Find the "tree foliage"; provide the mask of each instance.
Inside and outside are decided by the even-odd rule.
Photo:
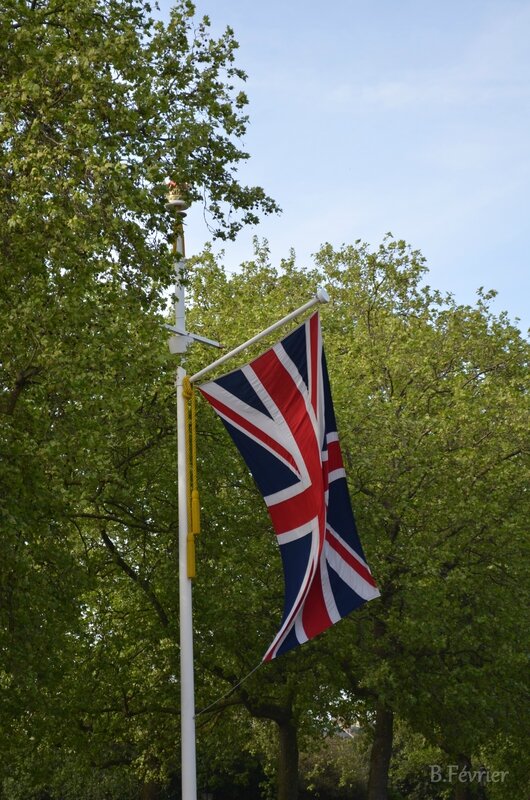
[[[145,783],[167,762],[177,762],[178,719],[175,612],[175,505],[173,486],[175,451],[172,373],[161,322],[174,267],[167,246],[171,219],[164,209],[166,176],[187,184],[189,200],[201,197],[217,236],[234,236],[239,227],[277,208],[260,187],[241,186],[235,169],[247,156],[238,143],[246,129],[245,97],[238,87],[245,75],[235,65],[236,42],[230,30],[217,40],[210,37],[207,20],[196,20],[192,3],[177,2],[167,25],[151,20],[149,5],[135,0],[63,2],[3,0],[0,11],[0,311],[2,334],[0,361],[2,555],[0,573],[2,628],[0,636],[2,697],[0,709],[2,772],[14,792],[55,785],[75,761],[74,787],[100,769],[129,772]]]
[[[311,645],[315,661],[304,648],[276,674],[276,693],[292,685],[291,709],[301,732],[311,718],[312,699],[319,688],[320,711],[335,709],[355,720],[361,700],[368,716],[382,703],[454,758],[461,753],[476,753],[502,729],[508,734],[524,699],[527,646],[522,644],[520,626],[527,598],[524,521],[528,511],[528,345],[504,315],[496,319],[488,310],[489,295],[481,293],[476,307],[464,307],[423,285],[425,266],[420,254],[390,238],[374,252],[359,244],[336,252],[327,245],[316,255],[317,268],[305,273],[286,261],[281,272],[270,269],[264,249],[232,279],[223,278],[209,256],[201,262],[192,286],[196,302],[192,319],[199,327],[211,321],[213,333],[237,330],[240,319],[251,334],[244,310],[254,301],[257,312],[256,328],[265,327],[262,308],[282,308],[282,313],[303,302],[317,282],[324,283],[334,298],[331,308],[322,310],[325,339],[348,474],[363,543],[382,590],[382,602],[372,602]],[[219,628],[212,638],[230,645],[233,659],[243,663],[231,682],[246,672],[255,632],[254,608],[268,621],[271,613],[280,618],[281,592],[268,543],[259,544],[263,522],[247,510],[250,485],[242,467],[227,468],[230,457],[224,448],[215,477],[209,479],[205,507],[218,518],[212,575],[208,569],[205,584],[226,596],[224,562],[230,564],[229,575],[241,574],[248,562],[249,574],[232,585],[226,607],[216,607]],[[219,318],[229,307],[233,322]],[[263,695],[266,677],[255,689]],[[263,614],[273,600],[276,610]],[[260,547],[259,574],[255,567]],[[230,634],[221,627],[229,621]],[[227,523],[234,538],[225,534]]]
[[[260,189],[240,186],[234,170],[246,156],[237,144],[247,126],[232,33],[212,41],[206,21],[195,21],[191,3],[178,3],[167,26],[150,20],[148,6],[133,0],[54,2],[4,0],[0,17],[0,144],[1,484],[0,775],[5,798],[58,797],[147,797],[156,785],[173,794],[179,771],[179,724],[174,369],[162,324],[172,269],[163,181],[166,175],[189,185],[189,197],[203,199],[219,236],[233,236],[240,225],[276,208]],[[333,735],[338,717],[347,725],[361,724],[368,742],[380,707],[399,718],[394,785],[412,786],[411,772],[434,752],[508,769],[511,778],[493,791],[500,800],[524,791],[523,755],[528,749],[521,717],[525,699],[528,640],[521,623],[527,606],[528,426],[528,343],[504,316],[491,315],[488,293],[481,293],[475,306],[462,306],[425,285],[425,260],[403,242],[387,238],[377,250],[361,244],[320,250],[311,269],[300,269],[293,254],[275,269],[263,244],[236,274],[227,274],[209,251],[189,264],[189,328],[233,347],[307,300],[318,283],[328,287],[333,302],[322,311],[324,337],[350,489],[363,545],[383,595],[310,643],[259,669],[234,688],[258,664],[281,619],[282,568],[264,505],[236,452],[212,412],[199,403],[199,453],[203,514],[195,597],[197,696],[198,718],[200,786],[215,792],[268,793],[276,781],[285,797],[285,760],[275,763],[278,746],[295,760],[302,749],[304,772],[322,791],[342,758]],[[212,355],[195,345],[185,357],[189,373],[205,365]],[[354,788],[356,777],[341,767],[341,781]]]

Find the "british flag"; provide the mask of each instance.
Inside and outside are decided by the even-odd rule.
[[[319,317],[317,312],[276,345],[247,365],[198,388],[218,413],[246,462],[266,502],[281,551],[285,586],[284,612],[280,628],[263,659],[267,661],[314,637],[367,601],[380,595],[364,557],[350,503],[322,343]]]

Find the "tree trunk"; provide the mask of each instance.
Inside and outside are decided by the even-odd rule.
[[[153,782],[147,782],[142,785],[141,790],[140,796],[141,800],[158,800],[159,796],[159,785]]]
[[[393,711],[382,703],[378,703],[376,710],[376,716],[374,738],[370,756],[370,765],[368,787],[368,800],[388,800],[388,778],[390,761],[392,752],[393,734]]]
[[[457,775],[454,792],[454,800],[471,800],[471,791],[469,781],[460,781]],[[471,772],[471,760],[462,754],[458,755],[458,776],[461,771]]]
[[[278,800],[297,800],[298,796],[298,777],[299,755],[296,724],[292,719],[287,721],[277,722],[279,733],[278,789]]]

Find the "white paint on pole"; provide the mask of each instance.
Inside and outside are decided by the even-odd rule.
[[[192,596],[192,581],[188,576],[187,539],[189,527],[188,512],[188,489],[189,473],[186,449],[186,401],[183,395],[183,381],[186,375],[184,367],[178,366],[176,376],[177,417],[178,522],[179,570],[180,675],[181,715],[181,776],[182,800],[197,800],[195,712],[193,637]],[[173,250],[175,258],[175,329],[186,332],[185,319],[185,292],[184,283],[186,266],[183,221],[188,204],[180,195],[177,185],[171,184],[166,208],[175,212],[175,240]],[[169,339],[169,352],[184,354],[193,340],[190,336],[176,334]]]
[[[185,320],[185,292],[184,283],[186,263],[183,253],[184,247],[183,234],[178,234],[175,250],[176,257],[175,268],[175,290],[174,295],[175,325],[175,329],[184,332],[171,337],[169,341],[169,349],[172,354],[184,354],[193,340],[186,331]]]
[[[195,705],[194,682],[192,601],[192,580],[188,578],[187,555],[188,511],[188,482],[189,478],[186,458],[185,401],[183,394],[183,380],[186,375],[185,368],[178,367],[176,380],[177,402],[178,466],[178,517],[179,539],[179,602],[180,650],[181,716],[181,755],[182,777],[182,800],[196,800],[197,793],[196,778]]]

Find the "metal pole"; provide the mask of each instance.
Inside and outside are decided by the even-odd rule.
[[[188,514],[188,469],[186,447],[186,428],[185,399],[183,395],[183,381],[186,374],[184,367],[178,366],[176,375],[178,466],[178,528],[179,550],[179,609],[180,643],[181,719],[181,772],[182,800],[197,800],[196,771],[195,701],[194,692],[193,629],[192,606],[192,582],[188,575],[187,542],[189,525]],[[175,327],[185,332],[185,292],[184,285],[185,255],[183,221],[188,204],[181,196],[176,185],[170,184],[167,207],[175,210],[175,238],[173,248],[175,256]],[[192,341],[191,337],[178,335],[170,338],[170,349],[172,353],[184,353]]]
[[[186,437],[185,424],[185,399],[183,395],[183,380],[187,372],[180,366],[177,370],[176,388],[177,392],[178,469],[178,513],[179,535],[179,602],[180,648],[181,714],[181,766],[182,800],[196,800],[197,793],[196,780],[195,704],[194,693],[193,625],[192,612],[192,582],[188,575],[187,544],[188,522],[188,469],[185,442]]]
[[[209,365],[190,377],[190,381],[194,382],[202,377],[215,368],[253,344],[259,341],[266,336],[288,322],[292,320],[318,303],[325,303],[329,302],[329,297],[325,289],[319,288],[312,299],[280,320],[273,324],[263,331],[224,355]]]

